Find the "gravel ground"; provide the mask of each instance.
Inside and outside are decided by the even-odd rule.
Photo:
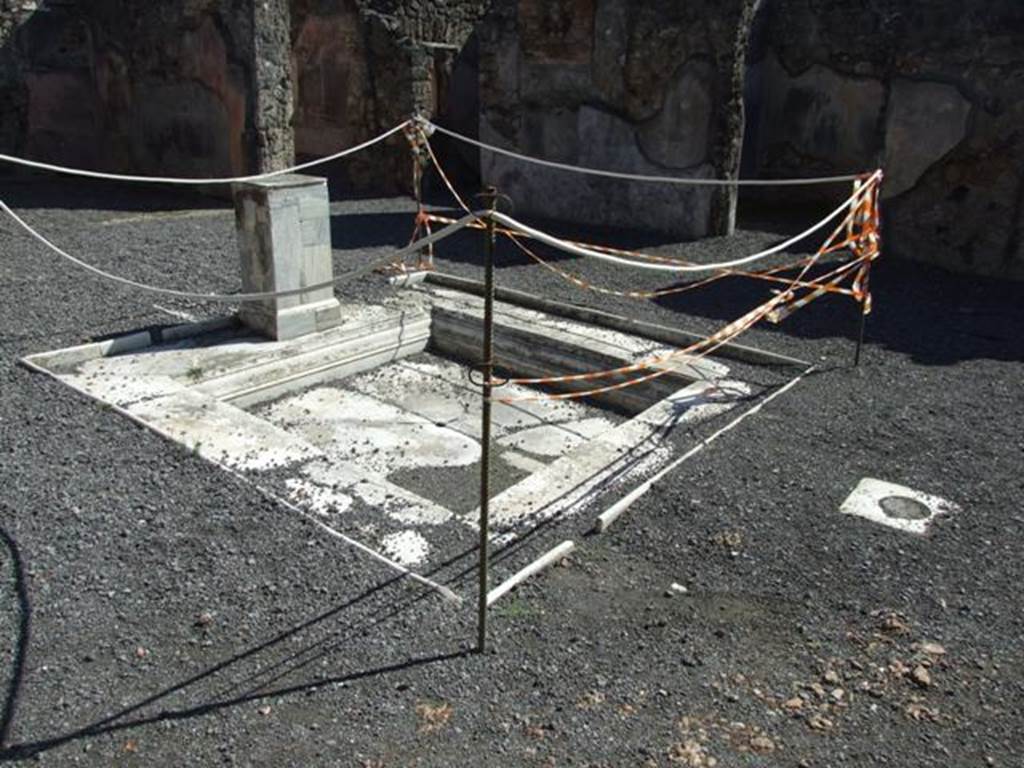
[[[491,652],[472,655],[473,606],[456,607],[318,532],[212,466],[56,383],[16,366],[18,356],[175,320],[166,310],[204,316],[218,309],[130,294],[66,267],[4,223],[0,268],[0,532],[2,538],[3,758],[55,765],[634,766],[1020,765],[1024,747],[1020,609],[1014,591],[1024,576],[1018,549],[1022,517],[1024,307],[1019,286],[950,275],[924,266],[882,260],[874,272],[875,304],[861,367],[849,368],[855,319],[851,306],[825,299],[776,328],[754,330],[745,341],[819,363],[822,369],[664,480],[605,536],[583,537],[571,560],[521,588],[492,611]],[[171,193],[16,180],[0,182],[0,195],[70,251],[135,278],[202,290],[234,290],[238,279],[232,215],[222,202]],[[747,285],[728,284],[663,302],[630,302],[583,296],[502,248],[498,280],[503,285],[691,329],[710,330],[757,300]],[[862,476],[880,477],[954,500],[965,509],[918,539],[837,513],[838,505]],[[409,236],[408,201],[361,200],[337,205],[334,232],[338,272]],[[747,229],[733,239],[668,248],[698,260],[742,252],[774,236]],[[443,270],[477,277],[475,241],[440,247]],[[627,276],[599,265],[558,262],[608,286],[635,288]],[[434,574],[453,584],[471,578],[473,555],[465,552]],[[360,297],[384,297],[390,290],[376,277],[345,288]],[[554,525],[524,543],[542,550],[566,534]],[[743,368],[740,375],[779,383],[786,372]],[[636,244],[628,233],[596,233]]]

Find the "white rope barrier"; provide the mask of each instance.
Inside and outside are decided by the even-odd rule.
[[[410,246],[389,252],[387,256],[368,265],[336,277],[332,280],[300,288],[274,292],[227,294],[205,293],[185,291],[147,284],[105,271],[74,256],[56,245],[32,227],[0,200],[0,210],[7,214],[29,235],[60,257],[103,279],[132,288],[152,293],[180,298],[204,300],[233,303],[294,296],[333,286],[341,282],[352,280],[369,273],[383,265],[417,252],[425,245],[444,239],[479,219],[479,214],[472,213],[426,237],[417,240]]]
[[[738,259],[711,264],[677,265],[637,261],[589,249],[561,239],[525,224],[503,213],[493,212],[470,213],[453,223],[425,237],[416,240],[404,248],[393,251],[380,260],[360,269],[349,272],[332,280],[300,288],[274,292],[223,294],[185,291],[139,282],[98,268],[72,255],[55,244],[22,219],[0,198],[0,209],[31,237],[62,258],[103,279],[132,288],[152,293],[187,299],[240,303],[299,295],[335,285],[340,282],[355,279],[386,264],[418,252],[424,247],[444,239],[475,222],[491,216],[498,222],[529,237],[571,254],[641,269],[677,273],[707,272],[721,270],[751,263],[783,251],[821,229],[871,191],[871,183],[879,178],[882,171],[876,171],[854,194],[823,219],[803,232],[770,248]]]
[[[871,184],[881,177],[881,171],[876,171],[853,195],[838,206],[824,218],[804,231],[772,247],[747,256],[728,261],[709,264],[673,265],[654,262],[642,262],[617,256],[583,247],[528,226],[505,214],[498,212],[482,214],[491,216],[500,223],[524,235],[567,253],[635,268],[663,272],[686,273],[716,271],[748,264],[781,252],[819,231],[866,196],[872,188]]]
[[[361,151],[383,141],[404,129],[410,124],[408,120],[383,133],[357,145],[330,155],[280,170],[259,174],[235,177],[193,178],[114,174],[56,165],[4,154],[0,154],[0,161],[34,169],[74,176],[113,181],[143,183],[153,183],[177,185],[205,185],[250,182],[269,179],[297,172],[333,161]]]
[[[863,178],[865,174],[855,174],[820,177],[777,179],[727,179],[649,175],[635,174],[598,169],[557,162],[534,157],[482,142],[446,128],[439,126],[423,117],[417,117],[416,121],[430,133],[437,132],[492,153],[503,155],[524,162],[564,171],[628,181],[682,185],[726,187],[733,186],[760,186],[764,187],[813,185],[850,182]]]

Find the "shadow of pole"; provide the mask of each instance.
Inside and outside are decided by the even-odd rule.
[[[4,527],[0,525],[0,537],[11,555],[15,590],[19,607],[19,620],[18,637],[13,658],[12,672],[5,697],[2,718],[0,718],[0,749],[6,747],[16,712],[18,700],[24,677],[24,671],[31,630],[32,610],[26,582],[24,562],[17,543]]]
[[[233,697],[216,700],[178,709],[163,710],[157,713],[128,720],[114,720],[121,717],[122,713],[66,734],[39,741],[16,745],[0,749],[0,761],[29,759],[49,750],[79,739],[127,730],[158,722],[186,720],[255,701],[315,690],[324,686],[349,683],[431,664],[465,658],[469,655],[467,651],[459,650],[419,657],[341,675],[319,678],[285,687],[244,693]]]
[[[264,641],[92,723],[53,737],[16,744],[0,743],[0,761],[29,759],[49,750],[77,740],[125,730],[161,721],[189,719],[254,701],[312,690],[327,685],[360,680],[425,665],[464,657],[467,652],[460,650],[418,657],[336,676],[317,678],[284,687],[270,688],[271,684],[287,675],[279,674],[244,692],[233,695],[228,690],[209,701],[175,709],[165,709],[152,714],[137,714],[141,710],[239,663],[276,646],[299,633],[341,613],[402,580],[404,576],[395,576],[343,603],[287,629]],[[423,595],[391,610],[388,617],[419,601]],[[297,664],[287,672],[292,673],[307,665]],[[10,547],[11,541],[1,527],[0,532]],[[11,706],[6,711],[13,713]],[[326,651],[316,657],[321,658]]]

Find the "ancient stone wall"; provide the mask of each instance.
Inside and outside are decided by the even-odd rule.
[[[418,112],[442,114],[458,55],[487,1],[453,0],[432,3],[391,0],[180,0],[155,3],[103,0],[87,3],[52,3],[42,10],[34,0],[0,0],[0,148],[53,162],[101,169],[184,175],[230,175],[278,168],[291,163],[296,153],[306,158],[327,154],[367,139]],[[409,192],[411,161],[401,136],[385,147],[325,169],[359,191]]]
[[[367,12],[384,18],[391,29],[416,42],[425,44],[461,46],[473,31],[474,27],[490,4],[491,0],[359,0],[360,4]]]
[[[16,54],[14,40],[17,29],[35,9],[35,3],[28,3],[21,0],[0,0],[0,147],[15,152],[20,151],[22,139],[26,129],[27,99],[21,64]]]
[[[479,0],[451,0],[443,3],[399,2],[395,0],[294,0],[292,7],[293,74],[296,105],[294,125],[297,154],[301,157],[321,156],[361,142],[405,120],[415,112],[430,115],[443,113],[458,55],[486,3]],[[378,192],[410,192],[411,161],[400,136],[377,148],[347,159],[328,169],[352,189]]]
[[[484,141],[564,163],[649,175],[730,176],[737,171],[743,122],[742,105],[743,63],[754,0],[631,3],[624,0],[499,0],[480,28],[480,138]],[[482,176],[514,199],[518,210],[564,219],[658,230],[687,238],[726,233],[732,229],[735,196],[728,190],[615,181],[550,170],[485,152],[481,157]]]
[[[749,133],[752,169],[763,177],[844,173],[883,165],[886,170],[883,211],[887,252],[901,257],[929,261],[957,269],[1024,278],[1024,4],[1016,0],[967,0],[955,3],[909,3],[902,0],[881,0],[868,4],[846,0],[766,0],[763,35],[749,72],[757,115]]]
[[[292,68],[296,107],[294,121],[296,152],[300,159],[323,156],[364,141],[406,119],[412,112],[412,52],[386,25],[380,17],[365,14],[354,0],[326,0],[292,8]],[[350,188],[384,193],[408,191],[410,173],[404,138],[398,135],[384,145],[350,157],[325,170],[346,183]]]
[[[12,14],[5,9],[0,35],[0,104],[13,106],[0,123],[4,149],[49,161],[101,169],[202,176],[240,174],[291,163],[287,2],[188,0],[141,4],[126,0],[99,0],[86,4],[53,4]]]
[[[745,174],[772,177],[844,173],[885,165],[884,210],[887,253],[977,272],[1024,278],[1024,3],[1014,0],[909,3],[904,0],[709,0],[632,2],[616,0],[211,0],[51,2],[0,0],[0,151],[99,169],[184,175],[228,175],[282,167],[294,158],[319,156],[362,141],[421,111],[466,134],[552,160],[644,174],[726,176],[736,173],[744,127],[742,85],[749,110],[743,161]],[[436,139],[439,151],[516,199],[517,210],[564,219],[645,228],[692,238],[730,231],[737,199],[730,192],[602,180],[550,171]],[[347,181],[349,191],[408,192],[412,173],[402,137],[324,170]],[[838,197],[834,188],[774,197],[775,203]]]

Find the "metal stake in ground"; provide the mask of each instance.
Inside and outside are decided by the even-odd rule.
[[[859,325],[857,333],[857,342],[855,350],[853,363],[854,367],[859,366],[864,339],[867,314],[864,310],[863,302],[856,304],[859,315]]]
[[[487,219],[484,254],[485,275],[484,296],[484,316],[481,369],[482,380],[482,403],[480,509],[479,527],[480,533],[477,653],[486,650],[486,635],[488,576],[488,562],[491,426],[491,402],[493,367],[493,324],[495,226],[494,217],[490,215]],[[493,187],[487,187],[481,196],[492,215],[495,211],[497,202],[497,190]]]
[[[870,308],[870,275],[871,261],[869,257],[862,265],[858,279],[862,293],[860,300],[857,304],[860,316],[858,321],[857,340],[854,356],[854,367],[859,366],[864,341],[867,316]],[[862,235],[869,226],[874,233],[875,237],[878,237],[878,212],[877,205],[878,186],[877,182],[870,193],[870,207],[867,212],[860,213],[858,224]],[[864,258],[865,251],[861,248],[857,248],[856,252]],[[877,240],[873,247],[878,248]],[[860,186],[854,188],[859,191]]]
[[[863,188],[863,182],[858,179],[853,182],[854,200],[851,204],[851,215],[847,225],[847,234],[848,240],[853,240],[855,233],[863,234],[864,230],[868,223],[867,218],[863,211],[864,202],[856,198]],[[862,298],[856,305],[859,314],[853,365],[855,367],[859,366],[864,339],[866,320],[866,298]],[[863,255],[860,244],[855,242],[851,246],[856,254]],[[861,269],[861,274],[866,278],[869,261]]]

